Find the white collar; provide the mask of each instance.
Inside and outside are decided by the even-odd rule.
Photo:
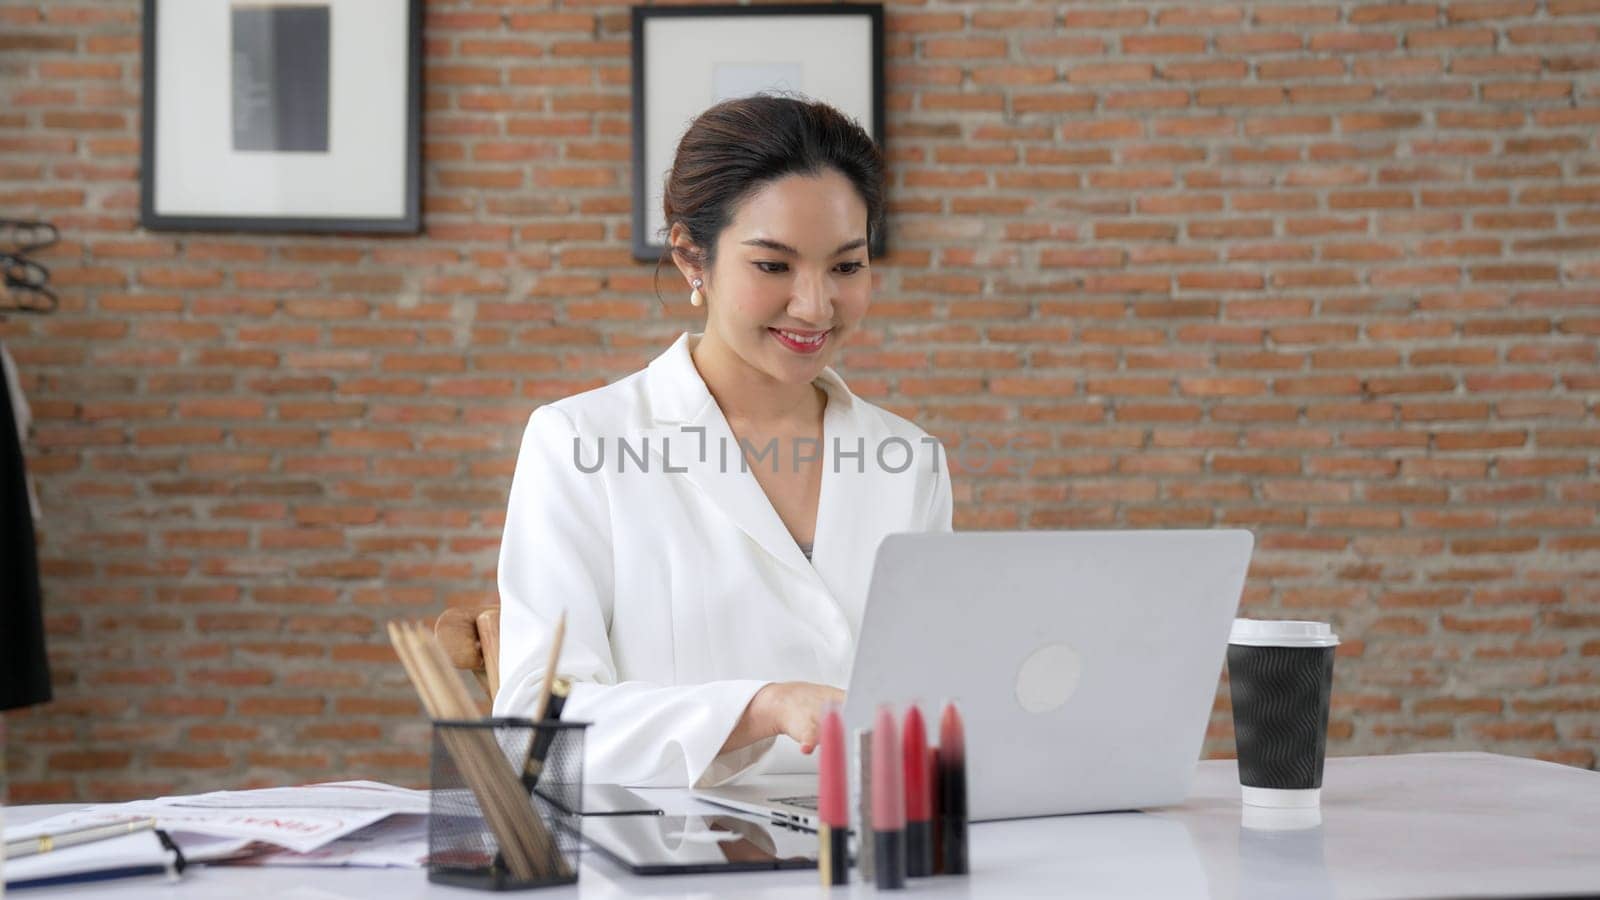
[[[691,343],[703,338],[703,332],[684,331],[672,345],[649,364],[647,371],[652,417],[656,422],[671,423],[687,422],[699,418],[706,404],[715,401],[691,358]],[[855,397],[842,377],[829,365],[811,382],[829,394],[829,407],[837,407],[837,411],[854,408]]]

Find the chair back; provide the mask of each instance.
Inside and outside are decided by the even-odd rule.
[[[485,692],[491,706],[499,686],[499,605],[477,608],[452,607],[444,611],[435,622],[434,632],[450,661],[458,669],[470,672]]]

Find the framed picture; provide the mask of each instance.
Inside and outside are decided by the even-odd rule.
[[[141,222],[146,228],[170,230],[416,233],[420,228],[422,60],[422,0],[144,0],[141,178]]]
[[[667,247],[662,194],[679,140],[697,114],[723,100],[769,91],[799,94],[831,104],[860,124],[883,148],[884,90],[883,5],[842,3],[823,5],[634,6],[632,13],[633,256],[640,261],[658,261]],[[875,257],[885,253],[886,241],[880,231],[868,251]]]

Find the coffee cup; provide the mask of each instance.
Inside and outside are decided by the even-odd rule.
[[[1239,774],[1244,805],[1277,808],[1319,807],[1325,757],[1334,657],[1338,639],[1328,624],[1319,622],[1236,619],[1230,638],[1227,656]]]

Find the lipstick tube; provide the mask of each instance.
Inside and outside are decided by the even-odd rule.
[[[928,767],[929,757],[924,720],[918,707],[913,703],[906,712],[902,742],[905,791],[907,877],[926,877],[933,874],[932,776]]]
[[[830,708],[823,717],[819,737],[818,831],[819,843],[818,866],[823,887],[848,884],[849,855],[848,842],[849,822],[845,735],[844,727],[838,709]]]
[[[934,824],[933,833],[933,858],[932,874],[937,875],[944,874],[943,861],[943,847],[942,828],[943,812],[940,806],[940,785],[939,781],[940,765],[940,757],[937,747],[929,750],[928,770],[930,774],[931,786],[930,798],[931,806],[931,817]]]
[[[949,875],[967,874],[969,870],[968,849],[968,812],[964,726],[959,713],[953,703],[946,705],[940,720],[939,773],[940,838],[942,853],[942,873]]]
[[[898,731],[892,710],[886,705],[879,708],[873,731],[872,766],[872,827],[874,847],[876,885],[879,890],[903,890],[906,885],[905,798],[901,747],[898,740]]]
[[[872,733],[870,729],[858,729],[855,734],[857,749],[856,763],[857,815],[856,867],[862,881],[873,881],[875,877],[874,843],[868,835],[872,820]]]

